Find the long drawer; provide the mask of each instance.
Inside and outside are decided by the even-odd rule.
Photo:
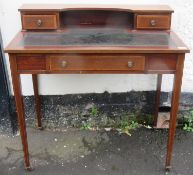
[[[52,71],[71,70],[90,71],[94,70],[98,71],[103,70],[101,71],[116,70],[122,70],[139,71],[143,71],[145,68],[145,56],[139,55],[111,55],[113,54],[101,55],[90,54],[88,55],[84,54],[80,55],[66,54],[68,55],[56,55],[48,56],[48,57],[50,61],[50,70]]]

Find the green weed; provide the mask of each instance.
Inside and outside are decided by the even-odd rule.
[[[189,113],[189,115],[187,115],[183,118],[185,118],[185,123],[183,129],[184,130],[189,132],[193,132],[193,111],[192,109]]]
[[[120,121],[120,122],[117,127],[117,129],[120,133],[124,133],[130,136],[131,136],[131,135],[130,131],[133,130],[137,129],[137,127],[138,129],[140,125],[138,124],[139,123],[133,120],[127,121],[129,120],[124,120]]]
[[[92,128],[92,124],[88,122],[85,123],[84,122],[80,128],[80,130],[91,130]]]
[[[98,116],[99,112],[96,106],[93,106],[91,109],[90,115],[96,117]]]

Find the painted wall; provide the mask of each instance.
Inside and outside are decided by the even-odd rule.
[[[0,24],[1,30],[3,37],[3,43],[5,47],[14,36],[21,28],[20,18],[20,14],[18,12],[18,8],[24,3],[71,3],[83,3],[116,4],[116,3],[123,4],[167,4],[171,6],[175,11],[174,15],[173,13],[172,26],[173,30],[178,34],[189,47],[191,50],[193,47],[193,9],[193,1],[187,0],[134,0],[111,0],[107,1],[101,0],[94,1],[86,0],[71,0],[67,1],[57,0],[52,1],[44,0],[16,0],[12,1],[4,0],[0,0]],[[44,95],[64,94],[79,93],[84,93],[95,92],[100,93],[105,91],[114,92],[124,92],[132,90],[140,91],[145,90],[154,90],[156,86],[156,75],[40,75],[40,93]],[[184,76],[183,80],[182,91],[187,92],[193,92],[193,53],[187,54],[185,63]],[[30,75],[22,75],[23,95],[32,95],[33,93],[32,84]],[[165,91],[171,91],[173,75],[165,75],[164,78],[162,88]],[[7,65],[9,71],[9,63],[7,58]]]

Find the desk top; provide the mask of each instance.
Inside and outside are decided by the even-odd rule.
[[[173,52],[182,53],[189,52],[188,48],[184,45],[174,33],[169,31],[135,31],[123,29],[107,28],[86,28],[82,29],[72,28],[64,31],[56,32],[19,32],[18,34],[10,44],[5,50],[6,52],[11,53],[40,53],[77,52],[93,53],[100,52],[119,52],[130,53],[134,52],[145,53],[175,53]]]

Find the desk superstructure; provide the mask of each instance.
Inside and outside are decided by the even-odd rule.
[[[23,5],[19,10],[21,14],[22,29],[5,49],[5,52],[9,53],[10,64],[12,75],[13,86],[16,103],[19,124],[24,154],[24,160],[26,168],[30,170],[30,164],[24,111],[20,80],[20,74],[32,74],[33,83],[35,98],[35,104],[37,116],[37,124],[40,129],[42,127],[41,118],[40,100],[38,93],[38,74],[140,74],[157,74],[157,90],[155,102],[155,124],[157,119],[160,97],[162,74],[174,74],[173,92],[171,104],[171,109],[166,161],[166,168],[170,170],[176,123],[183,71],[183,67],[185,55],[189,50],[170,28],[171,24],[171,18],[173,11],[171,8],[165,5],[151,6],[115,5],[44,5],[46,4],[38,5],[30,5]]]

